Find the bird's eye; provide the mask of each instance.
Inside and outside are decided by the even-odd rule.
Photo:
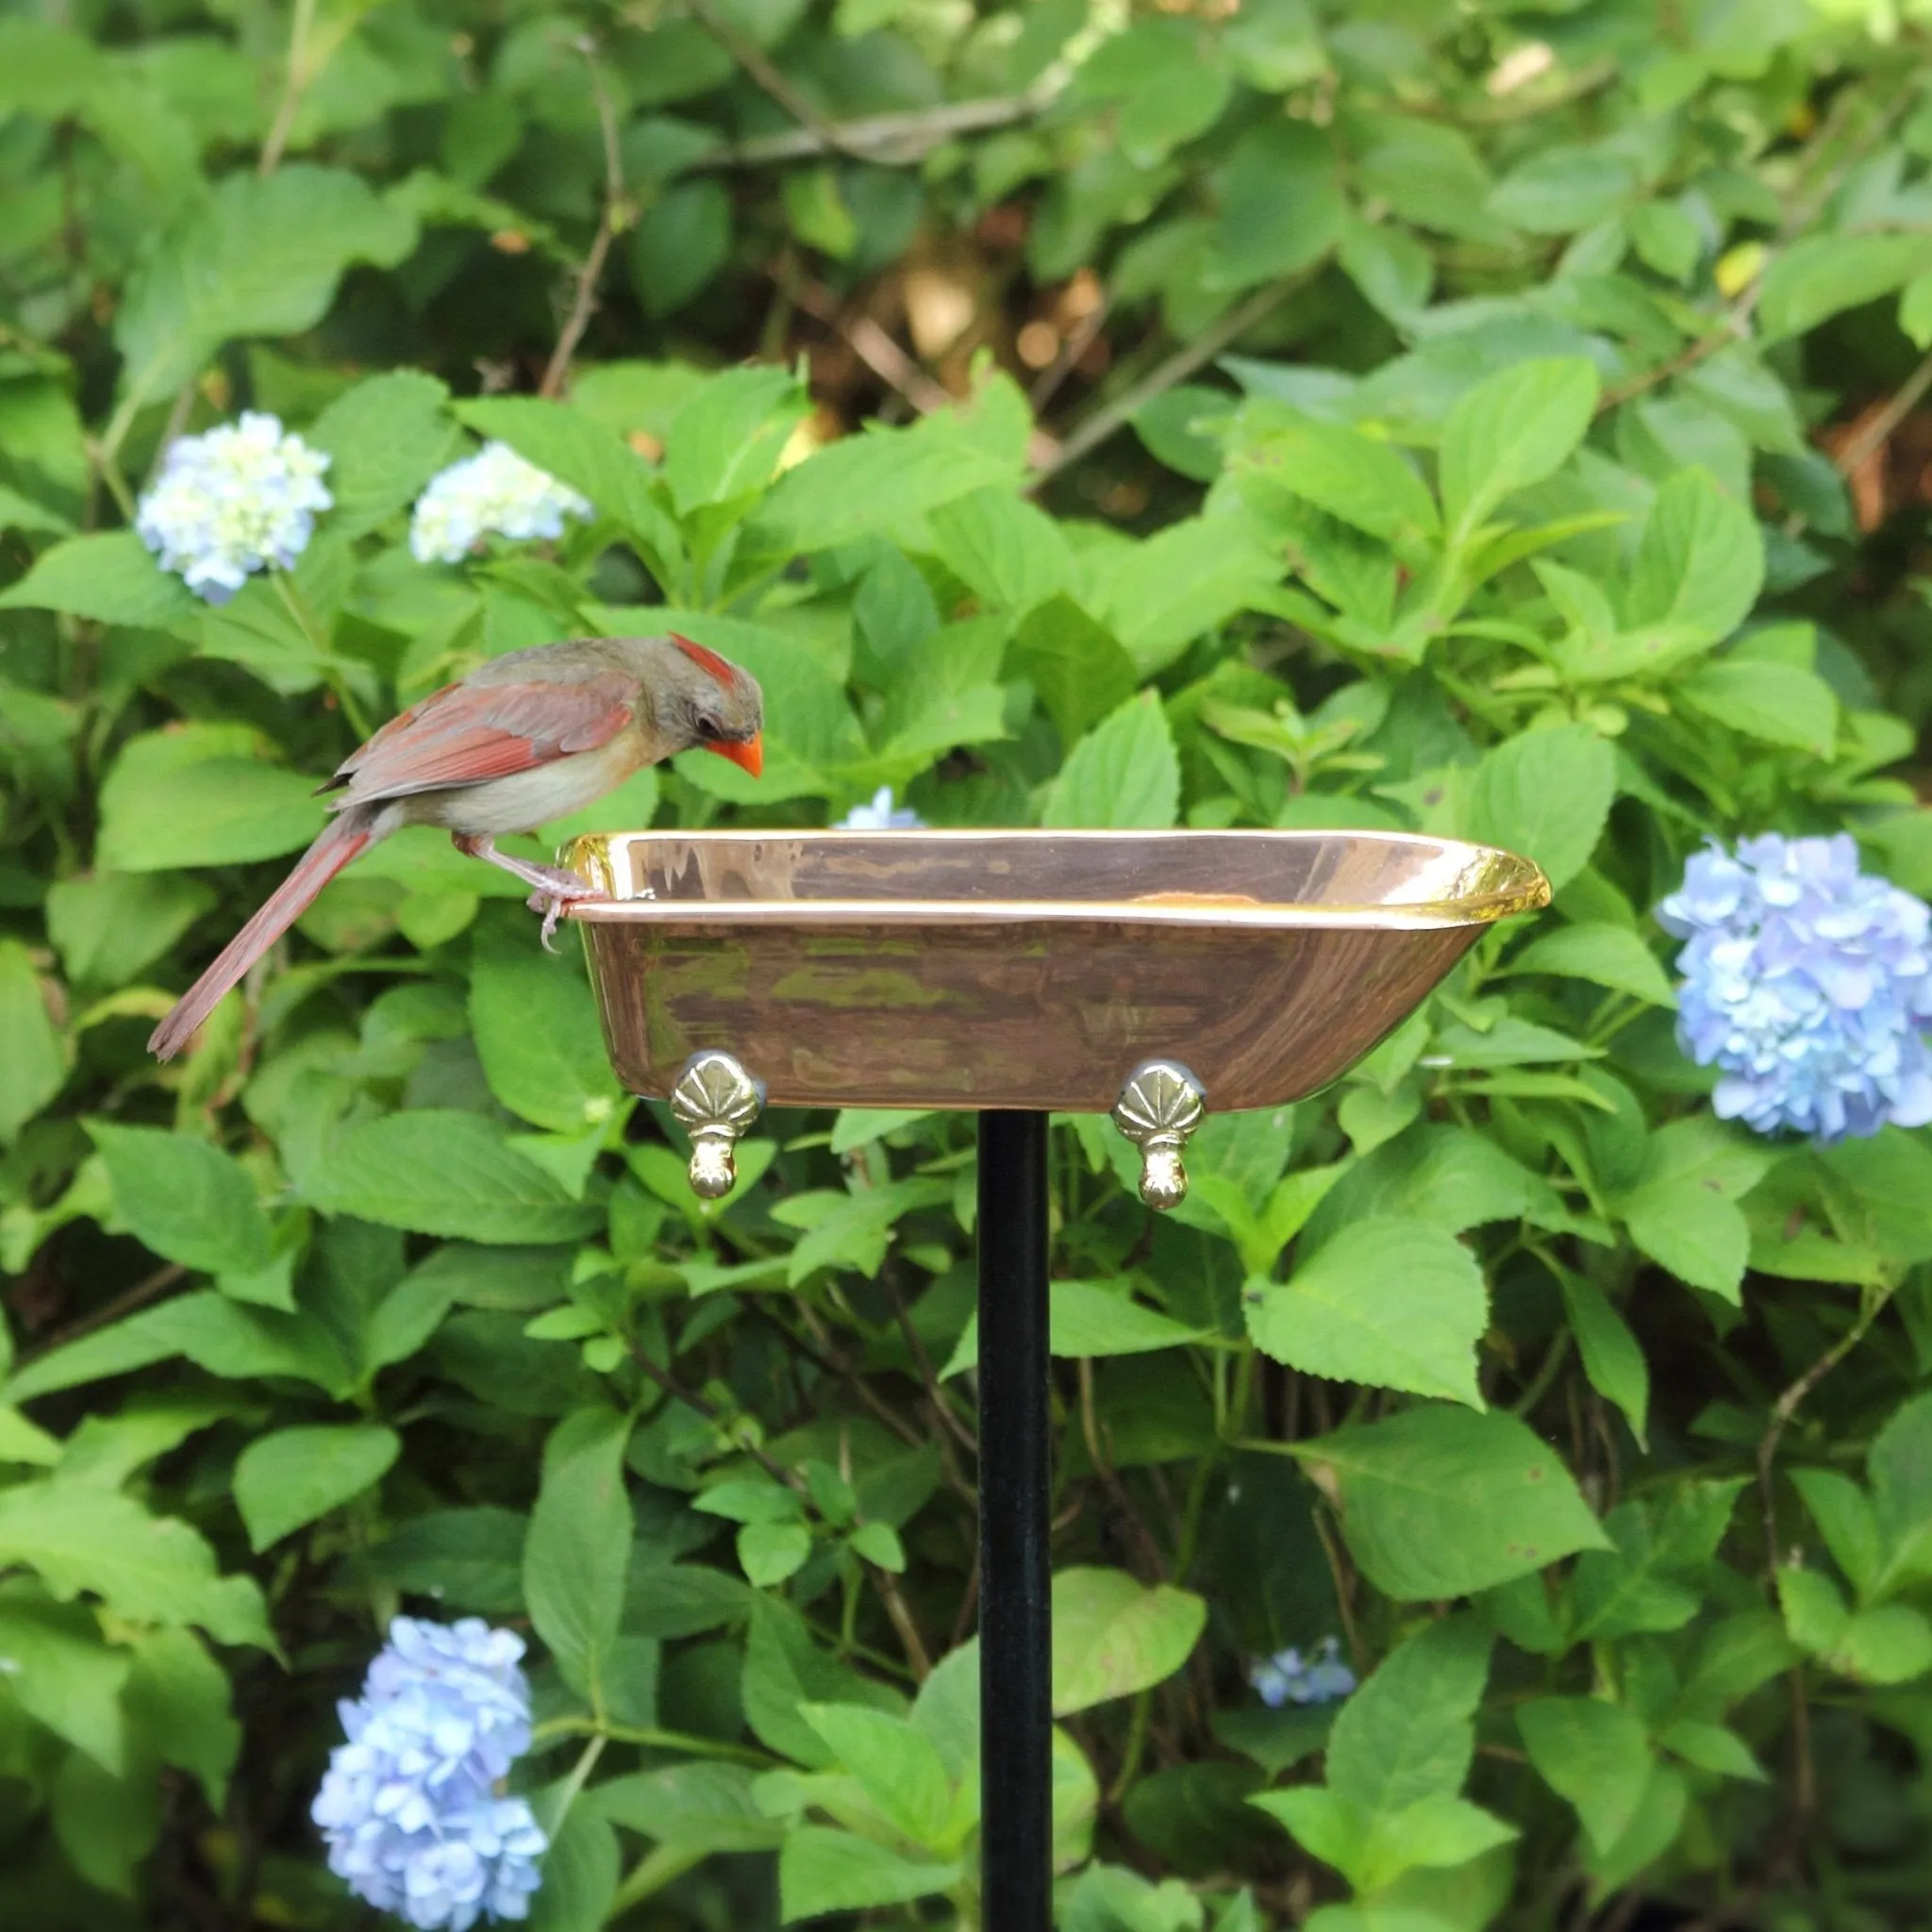
[[[717,719],[708,715],[700,714],[695,720],[695,729],[699,740],[710,741],[717,741],[722,735],[722,728]]]

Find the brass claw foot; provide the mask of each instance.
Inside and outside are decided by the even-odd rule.
[[[691,1189],[702,1199],[716,1200],[725,1196],[736,1183],[734,1145],[754,1124],[763,1107],[763,1089],[729,1053],[714,1050],[693,1055],[668,1099],[673,1115],[691,1136],[691,1149],[688,1174]]]
[[[1185,1067],[1174,1061],[1151,1060],[1141,1065],[1129,1076],[1110,1115],[1117,1128],[1141,1152],[1141,1197],[1150,1208],[1167,1211],[1178,1206],[1187,1196],[1188,1179],[1183,1160],[1184,1144],[1206,1112],[1206,1097],[1200,1085]]]

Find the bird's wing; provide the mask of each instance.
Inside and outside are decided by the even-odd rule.
[[[607,743],[631,724],[641,689],[637,679],[614,670],[572,683],[537,681],[479,686],[460,683],[435,691],[385,725],[340,767],[328,790],[342,790],[341,807],[461,786],[521,773]]]

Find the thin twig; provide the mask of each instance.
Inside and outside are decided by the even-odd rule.
[[[586,63],[601,128],[606,168],[605,189],[596,235],[577,276],[573,303],[540,385],[539,394],[549,399],[559,394],[576,349],[597,306],[597,289],[610,248],[628,218],[617,115],[598,66],[594,43],[586,39],[577,42],[577,49]]]
[[[650,1356],[641,1344],[626,1333],[620,1338],[635,1364],[666,1393],[722,1429],[727,1427],[724,1412],[704,1397],[685,1388]],[[741,1441],[738,1444],[775,1480],[792,1490],[804,1490],[805,1484],[795,1472],[787,1470],[758,1445]]]
[[[922,368],[879,325],[861,312],[847,314],[824,288],[796,278],[780,288],[795,306],[838,333],[862,362],[923,415],[951,406],[955,397]]]
[[[929,1653],[892,1573],[868,1562],[866,1571],[884,1604],[915,1677],[922,1682],[931,1674],[932,1664]]]
[[[757,86],[819,141],[819,152],[832,150],[862,161],[874,158],[868,149],[852,145],[839,125],[830,119],[773,63],[759,45],[722,14],[710,0],[687,0],[688,9],[741,66]]]
[[[930,1403],[938,1417],[970,1453],[978,1454],[978,1439],[946,1401],[928,1352],[911,1319],[910,1312],[895,1281],[891,1279],[890,1269],[882,1271],[882,1279],[893,1307],[897,1324],[919,1372]]]
[[[1895,1292],[1896,1282],[1874,1291],[1852,1327],[1783,1391],[1773,1407],[1771,1422],[1759,1442],[1757,1458],[1765,1533],[1767,1575],[1775,1588],[1779,1540],[1774,1476],[1774,1460],[1781,1437],[1807,1397],[1849,1354],[1864,1337]]]
[[[1840,475],[1849,477],[1874,453],[1881,449],[1932,387],[1932,354],[1928,354],[1883,408],[1839,452],[1834,463]]]
[[[813,112],[800,128],[709,150],[685,163],[685,173],[716,172],[787,163],[837,152],[877,165],[911,165],[957,136],[1004,127],[1039,113],[1058,95],[1060,83],[1019,95],[947,103],[926,109],[834,121]]]
[[[263,145],[258,163],[258,175],[266,179],[279,166],[304,95],[314,75],[308,72],[308,43],[314,22],[315,0],[294,0],[288,60],[283,89],[275,118]]]
[[[1321,264],[1257,290],[1229,309],[1196,339],[1174,352],[1135,385],[1076,426],[1054,453],[1035,465],[1033,488],[1039,487],[1106,441],[1149,403],[1192,375],[1304,286]]]
[[[1064,341],[1054,360],[1038,377],[1028,392],[1028,403],[1037,418],[1097,338],[1111,310],[1111,298],[1103,294],[1089,313],[1083,317]]]
[[[185,1277],[189,1270],[178,1264],[168,1264],[143,1277],[117,1297],[60,1329],[19,1364],[22,1369],[86,1334],[139,1310]]]

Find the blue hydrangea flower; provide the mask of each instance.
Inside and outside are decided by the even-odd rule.
[[[1875,1133],[1888,1123],[1912,1128],[1932,1122],[1932,908],[1883,878],[1862,874],[1851,836],[1792,840],[1771,834],[1741,841],[1734,856],[1714,845],[1690,858],[1682,887],[1657,908],[1663,927],[1689,941],[1680,954],[1679,1041],[1696,1063],[1719,1067],[1714,1110],[1766,1135],[1789,1127],[1826,1141]]]
[[[491,441],[476,454],[442,469],[425,486],[412,514],[410,546],[418,561],[458,562],[491,533],[517,540],[559,538],[567,518],[588,519],[594,513],[590,501],[529,462],[502,441]]]
[[[523,1640],[472,1617],[448,1625],[398,1617],[366,1677],[361,1697],[339,1706],[347,1742],[336,1748],[311,1812],[328,1842],[328,1866],[363,1900],[419,1927],[464,1932],[479,1918],[524,1919],[541,1877],[536,1863],[548,1843],[525,1799],[504,1795],[501,1783],[531,1740],[528,1689],[520,1667]]]
[[[881,786],[869,804],[855,807],[831,828],[874,831],[924,828],[925,822],[910,808],[895,808],[892,787]]]
[[[1274,1709],[1291,1704],[1298,1706],[1321,1705],[1343,1699],[1356,1690],[1357,1681],[1352,1670],[1341,1660],[1339,1641],[1332,1636],[1325,1638],[1305,1657],[1298,1648],[1291,1647],[1251,1665],[1248,1679],[1265,1705]]]
[[[283,428],[278,417],[245,411],[237,423],[171,443],[159,475],[138,505],[135,529],[164,569],[181,574],[189,588],[213,605],[226,602],[251,575],[273,564],[291,568],[310,541],[315,514],[331,507],[333,499],[321,478],[332,459]]]

